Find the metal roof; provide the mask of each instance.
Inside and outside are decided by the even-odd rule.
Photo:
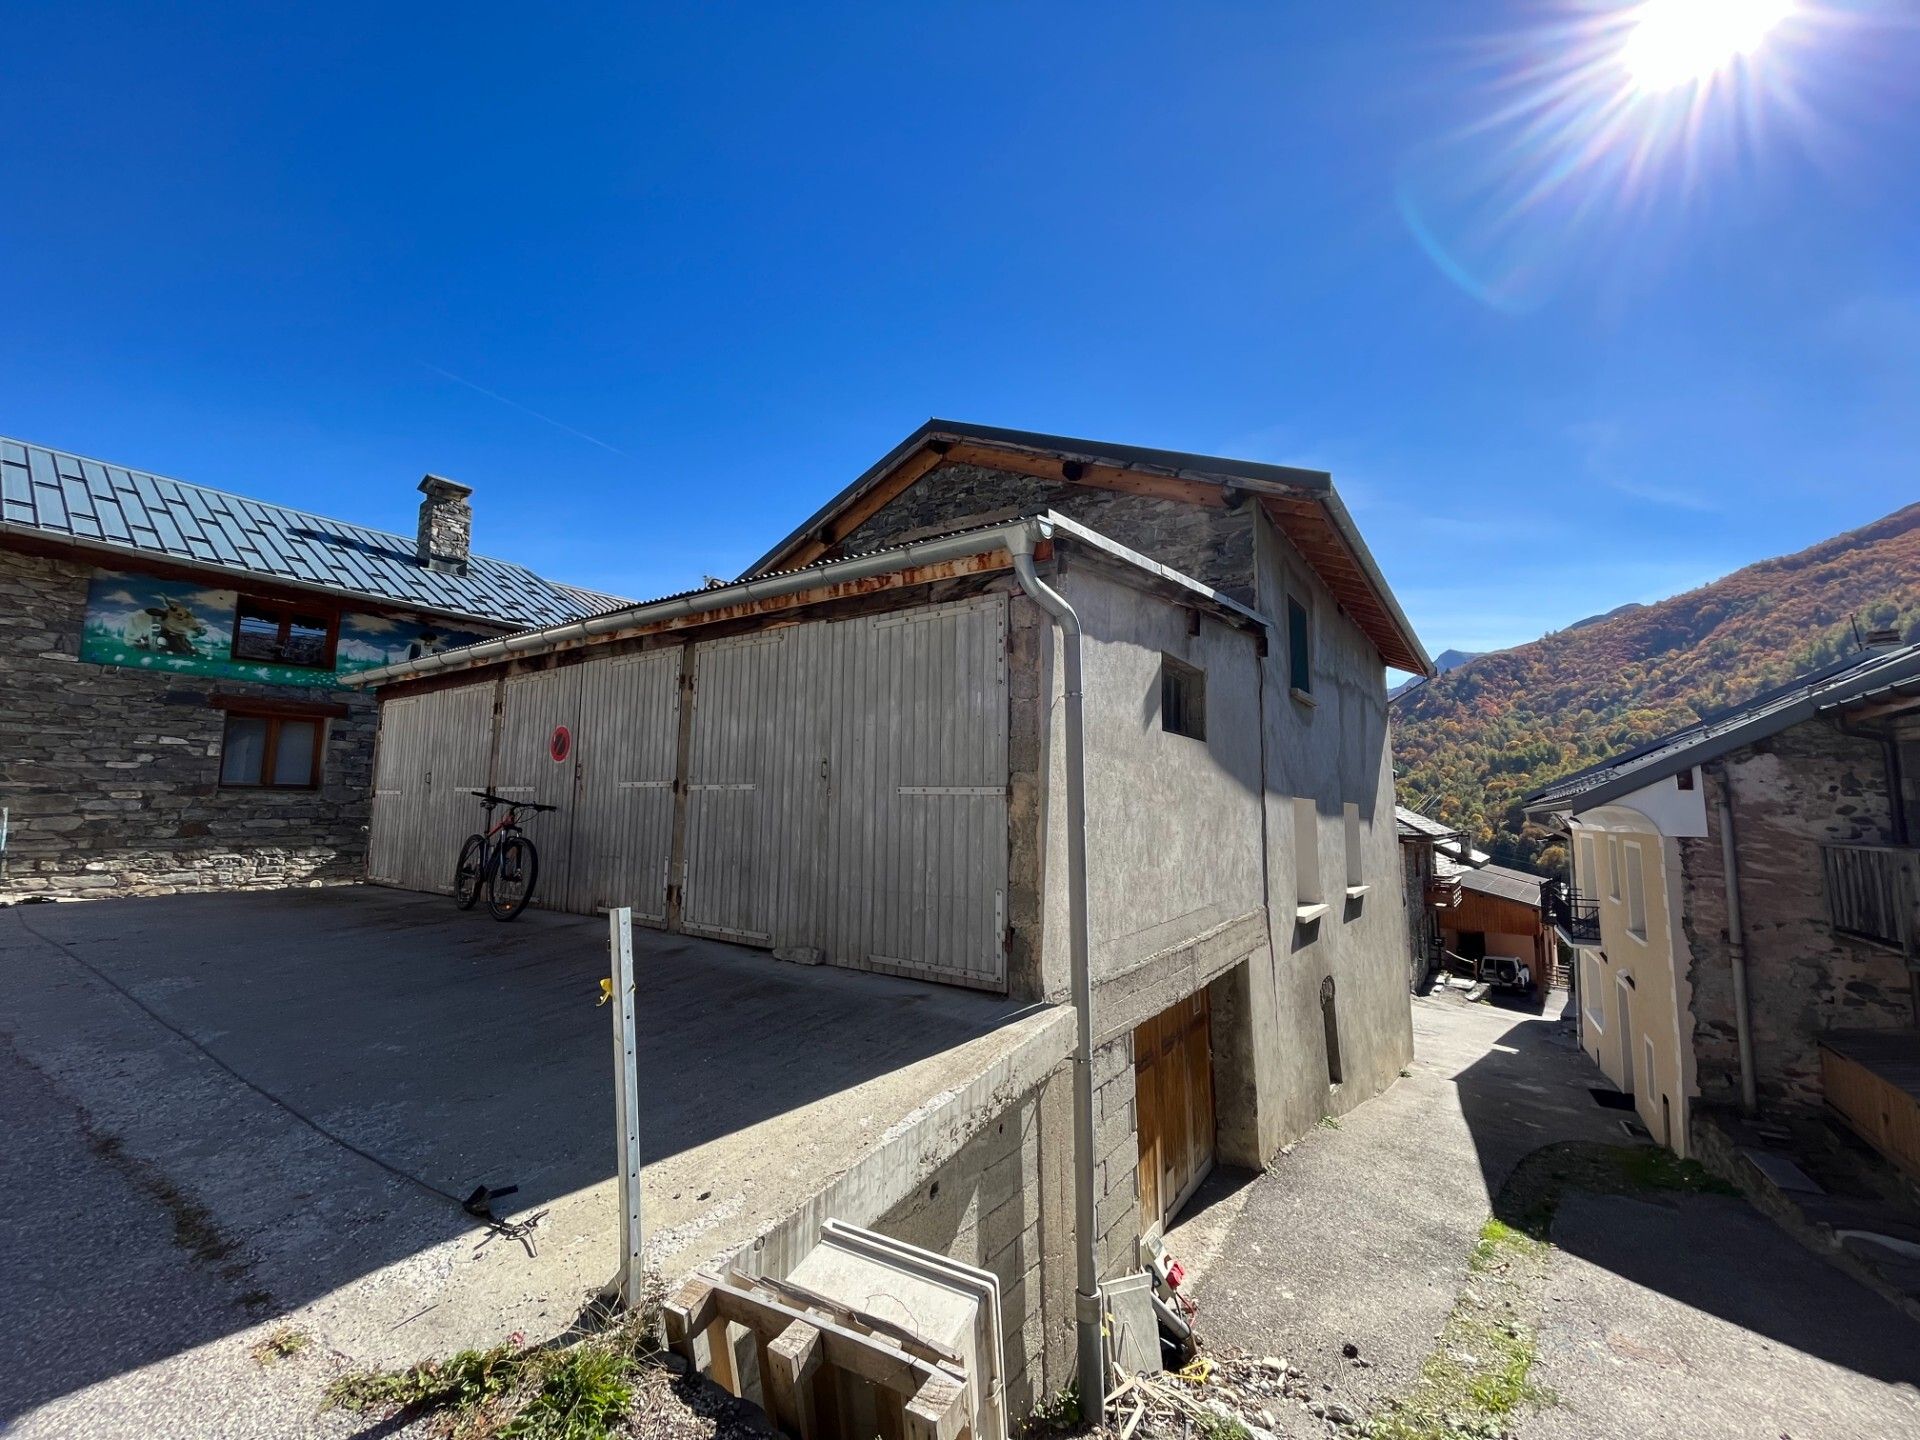
[[[1398,834],[1404,838],[1422,837],[1438,841],[1460,839],[1461,832],[1403,806],[1396,806],[1395,815]]]
[[[1315,517],[1316,533],[1331,534],[1344,555],[1334,574],[1309,555],[1308,562],[1335,591],[1352,578],[1371,613],[1355,617],[1389,665],[1432,676],[1433,663],[1385,579],[1327,472],[1224,457],[1091,440],[935,418],[924,423],[890,452],[799,525],[743,573],[742,579],[766,572],[846,506],[879,483],[924,446],[959,442],[1024,452],[1053,459],[1128,469],[1258,494],[1281,506],[1304,502]]]
[[[1763,693],[1744,703],[1557,781],[1526,796],[1527,814],[1578,813],[1594,809],[1660,780],[1709,761],[1817,715],[1888,694],[1920,695],[1920,644],[1847,659]]]
[[[1464,889],[1536,907],[1541,901],[1541,887],[1550,878],[1495,865],[1488,865],[1462,870],[1459,878]]]
[[[535,628],[354,674],[345,683],[383,685],[416,676],[485,664],[605,637],[623,627],[642,626],[671,614],[677,618],[723,609],[768,595],[801,593],[807,586],[794,581],[817,575],[820,587],[831,586],[853,568],[871,574],[876,561],[898,556],[897,569],[908,569],[934,550],[954,551],[956,541],[966,542],[967,553],[986,553],[1006,547],[1014,532],[1039,528],[1047,538],[1083,546],[1087,555],[1102,557],[1135,577],[1176,591],[1187,601],[1205,606],[1222,619],[1247,630],[1270,630],[1268,619],[1248,606],[1062,515],[1045,511],[1036,515],[962,528],[853,555],[616,607],[584,621]]]
[[[165,558],[170,561],[371,598],[457,617],[509,624],[546,624],[618,607],[626,601],[549,581],[518,565],[475,554],[460,576],[428,568],[416,556],[414,539],[42,447],[0,436],[0,536],[28,533],[107,553]]]

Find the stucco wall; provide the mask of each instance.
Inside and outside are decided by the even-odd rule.
[[[1732,785],[1757,1085],[1763,1104],[1818,1105],[1821,1097],[1817,1036],[1826,1029],[1910,1026],[1913,1018],[1906,973],[1899,955],[1834,933],[1829,923],[1819,843],[1891,844],[1892,822],[1882,751],[1873,741],[1843,735],[1825,720],[1813,720],[1735,752],[1723,761]],[[1708,837],[1679,841],[1688,900],[1685,924],[1696,1013],[1699,1084],[1703,1098],[1737,1102],[1739,1089],[1717,801],[1721,776],[1708,767]]]
[[[1408,924],[1405,906],[1394,892],[1400,873],[1383,665],[1378,652],[1263,515],[1256,514],[1257,602],[1261,613],[1283,617],[1289,592],[1310,601],[1314,640],[1312,705],[1292,698],[1285,645],[1278,636],[1263,664],[1266,747],[1266,828],[1272,945],[1264,971],[1252,972],[1252,1007],[1260,1035],[1262,1113],[1260,1147],[1265,1157],[1306,1132],[1324,1115],[1343,1113],[1389,1086],[1412,1057],[1411,1013],[1407,985]],[[1295,798],[1311,800],[1313,857],[1329,912],[1314,924],[1296,924]],[[1334,980],[1343,1074],[1339,1088],[1330,1088],[1320,1006],[1322,983]],[[1344,805],[1359,806],[1361,878],[1372,890],[1357,901],[1345,901],[1346,849]]]
[[[1117,979],[1139,965],[1262,908],[1264,901],[1260,837],[1259,675],[1254,637],[1206,615],[1189,635],[1189,611],[1075,563],[1058,584],[1081,618],[1085,700],[1087,841],[1091,966],[1096,985]],[[1199,669],[1205,677],[1206,736],[1200,740],[1163,730],[1160,714],[1162,654]],[[1064,995],[1069,970],[1064,883],[1055,887],[1045,953],[1051,992]],[[1059,835],[1050,872],[1064,882],[1065,819],[1063,803],[1052,811]],[[1053,750],[1052,794],[1064,795],[1064,732]]]
[[[357,879],[363,867],[374,719],[372,698],[353,691],[300,691],[296,699],[347,705],[348,716],[330,720],[322,787],[315,791],[222,789],[217,785],[225,715],[209,704],[210,694],[289,699],[286,687],[167,674],[82,662],[78,657],[91,566],[0,550],[0,802],[10,813],[7,871],[0,893],[123,894]]]
[[[1582,1045],[1610,1081],[1635,1095],[1635,1110],[1652,1136],[1687,1154],[1693,1023],[1684,960],[1686,944],[1679,923],[1679,846],[1685,842],[1665,838],[1648,818],[1625,806],[1609,806],[1582,816],[1583,824],[1594,834],[1597,877],[1577,877],[1583,892],[1598,897],[1601,939],[1582,975],[1582,1009],[1598,1019],[1582,1025]],[[1626,871],[1637,859],[1641,867],[1646,922],[1644,939],[1630,928]],[[1616,841],[1621,870],[1616,882],[1611,841]]]

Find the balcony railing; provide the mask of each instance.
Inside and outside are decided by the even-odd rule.
[[[1577,945],[1597,945],[1601,943],[1599,903],[1554,882],[1542,886],[1542,913],[1547,922],[1558,930],[1566,943]]]
[[[1916,905],[1920,905],[1920,850],[1904,847],[1822,844],[1821,850],[1829,919],[1836,931],[1900,951],[1910,967],[1920,964],[1920,925],[1916,925]]]

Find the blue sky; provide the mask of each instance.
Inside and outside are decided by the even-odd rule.
[[[641,597],[736,571],[930,414],[1330,469],[1431,650],[1506,645],[1624,601],[1654,599],[1920,499],[1920,34],[1895,2],[1800,7],[1725,84],[1631,108],[1600,138],[1592,110],[1617,82],[1617,4],[1380,4],[538,7],[8,6],[9,71],[0,89],[0,432],[405,532],[427,469],[476,486],[476,544],[559,578]]]

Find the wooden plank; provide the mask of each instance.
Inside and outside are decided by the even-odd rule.
[[[824,1347],[817,1327],[795,1320],[766,1346],[763,1372],[770,1419],[777,1426],[789,1429],[803,1440],[814,1440],[817,1432],[815,1416],[815,1378],[824,1365]]]
[[[849,535],[920,479],[948,461],[948,455],[928,444],[902,460],[897,466],[825,522],[827,538],[811,535],[803,536],[792,548],[768,561],[765,571],[798,568],[813,563],[825,556]]]
[[[690,1360],[692,1341],[712,1325],[718,1314],[715,1286],[711,1281],[697,1276],[688,1280],[662,1305],[669,1346]]]
[[[774,1301],[722,1285],[713,1291],[717,1313],[721,1318],[752,1329],[776,1333],[796,1320],[812,1325],[820,1332],[827,1362],[898,1395],[912,1395],[928,1375],[939,1368],[909,1355],[876,1336],[864,1335]]]
[[[977,444],[956,444],[945,457],[951,463],[961,463],[1027,475],[1040,479],[1114,491],[1220,509],[1227,503],[1226,488],[1223,484],[1088,462],[1069,461],[1057,456]],[[1074,472],[1070,479],[1066,471],[1070,465]]]
[[[905,1406],[903,1419],[906,1440],[957,1440],[968,1427],[966,1387],[954,1376],[941,1372],[928,1377]]]

